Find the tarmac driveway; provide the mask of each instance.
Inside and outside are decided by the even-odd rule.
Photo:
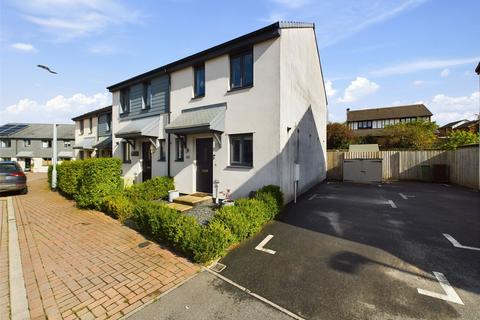
[[[304,318],[319,319],[480,319],[480,196],[478,192],[447,185],[419,183],[397,183],[380,185],[362,185],[338,183],[323,183],[312,189],[295,204],[290,204],[278,220],[267,225],[259,235],[244,243],[220,261],[227,266],[220,274]]]

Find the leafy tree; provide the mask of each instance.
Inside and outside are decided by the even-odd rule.
[[[478,144],[480,140],[480,137],[478,133],[473,133],[468,131],[464,131],[456,130],[455,131],[451,131],[448,135],[446,142],[441,146],[443,150],[444,149],[449,150],[453,150],[461,146],[465,145],[474,144]]]
[[[327,123],[327,149],[346,149],[349,145],[355,141],[355,137],[351,129],[347,125],[339,123]]]
[[[436,137],[435,133],[438,127],[435,123],[422,121],[416,121],[414,122],[402,122],[392,125],[386,126],[385,129],[386,136],[385,137],[385,147],[392,148],[410,149],[414,150],[429,149],[433,147],[436,141]]]

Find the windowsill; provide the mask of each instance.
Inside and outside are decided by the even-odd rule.
[[[174,162],[184,162],[184,159],[175,159]]]
[[[239,87],[231,88],[228,90],[227,89],[227,93],[239,91],[249,89],[253,87],[253,84],[251,85]]]
[[[190,101],[199,100],[205,97],[205,95],[200,95],[192,97]]]
[[[121,163],[126,164],[131,164],[131,160],[129,161],[124,161]]]
[[[245,169],[250,170],[248,169],[253,169],[253,166],[243,165],[229,165],[225,168],[230,169]]]
[[[164,162],[167,160],[165,159],[159,159],[156,161],[160,162]]]

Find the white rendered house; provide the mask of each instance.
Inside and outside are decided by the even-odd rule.
[[[313,23],[279,22],[201,52],[108,87],[113,96],[112,102],[113,156],[123,159],[123,175],[127,182],[138,182],[157,176],[168,175],[174,177],[176,188],[182,193],[206,192],[215,195],[229,188],[234,198],[248,196],[249,192],[268,184],[280,185],[287,201],[293,200],[295,181],[298,177],[298,194],[326,178],[326,126],[327,102]]]

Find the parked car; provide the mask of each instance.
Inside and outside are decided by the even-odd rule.
[[[15,161],[0,161],[0,193],[14,191],[18,191],[22,194],[26,194],[28,192],[27,183],[27,178],[24,173],[20,165]]]

